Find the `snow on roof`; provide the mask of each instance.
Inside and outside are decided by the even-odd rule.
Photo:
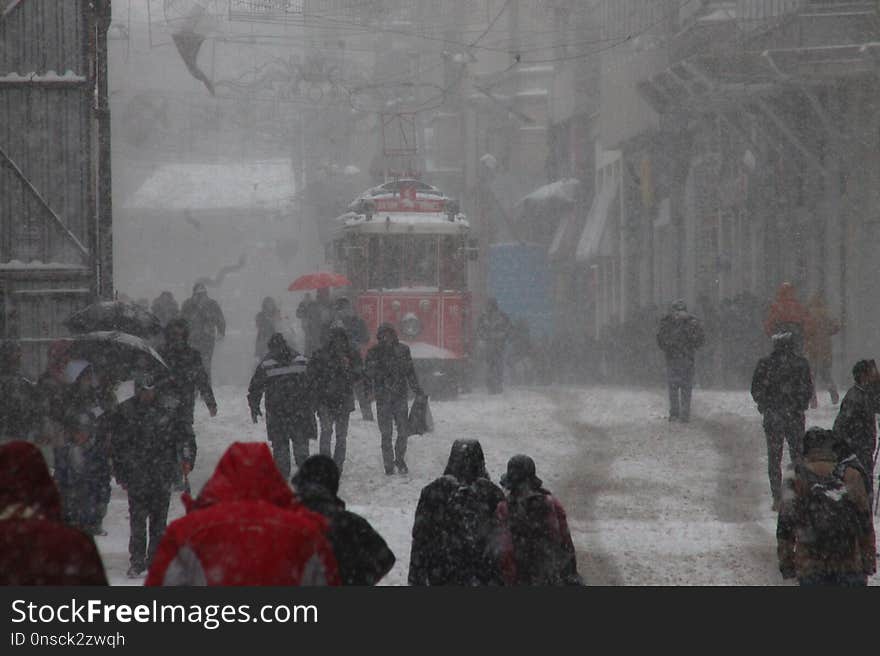
[[[62,83],[79,82],[84,82],[86,78],[69,70],[62,74],[50,69],[46,73],[41,75],[35,72],[27,73],[23,75],[13,72],[0,76],[0,83],[10,83],[35,82],[45,83],[58,82]]]
[[[128,209],[169,210],[203,210],[233,208],[279,207],[292,199],[296,191],[292,164],[287,158],[274,160],[222,163],[177,163],[160,166],[123,205]]]
[[[450,222],[448,215],[444,213],[424,212],[409,213],[391,212],[379,212],[370,221],[366,221],[366,216],[361,214],[343,215],[348,217],[344,222],[344,227],[350,229],[355,228],[364,232],[392,232],[396,233],[408,232],[456,234],[469,228],[469,224],[462,214],[456,215],[455,220]]]
[[[0,263],[0,269],[5,270],[34,270],[36,269],[43,270],[64,269],[62,270],[79,269],[83,270],[86,268],[79,265],[55,262],[45,263],[39,260],[33,260],[26,263],[19,260],[11,260],[11,261]]]
[[[577,188],[580,184],[579,180],[572,178],[565,178],[542,186],[527,195],[518,201],[517,206],[527,201],[540,202],[550,200],[557,200],[569,203],[574,203],[576,199],[575,195]]]

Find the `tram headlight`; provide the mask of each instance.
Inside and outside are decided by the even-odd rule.
[[[413,313],[407,313],[401,320],[400,327],[402,334],[409,338],[413,338],[419,335],[422,329],[422,325],[420,319]]]

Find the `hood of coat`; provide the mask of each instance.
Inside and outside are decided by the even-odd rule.
[[[796,301],[796,291],[793,285],[789,282],[783,282],[780,286],[777,292],[777,301],[782,302],[792,302]]]
[[[195,500],[185,494],[182,496],[187,512],[204,508],[220,503],[239,501],[264,501],[280,507],[290,507],[297,504],[293,491],[281,475],[266,444],[254,442],[235,442],[225,452],[218,463],[214,473],[208,480]]]
[[[59,493],[40,450],[31,443],[22,441],[12,441],[0,447],[0,519],[25,519],[37,517],[57,521],[61,521],[61,503]]]
[[[468,484],[480,478],[489,478],[485,465],[485,460],[483,451],[479,441],[470,439],[458,439],[453,443],[447,465],[444,474],[452,476],[462,483]]]

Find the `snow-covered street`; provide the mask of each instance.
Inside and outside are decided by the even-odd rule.
[[[410,438],[408,456],[409,476],[386,476],[382,467],[377,427],[353,412],[346,464],[340,494],[352,510],[365,516],[385,537],[398,559],[383,585],[406,585],[411,527],[420,489],[443,471],[453,439],[464,437],[482,441],[490,474],[497,483],[511,454],[526,453],[534,457],[545,486],[560,497],[568,513],[581,573],[590,585],[782,585],[776,565],[775,516],[770,507],[764,440],[759,417],[747,392],[695,391],[692,423],[685,425],[667,422],[665,390],[632,390],[617,388],[548,387],[544,388],[508,388],[500,397],[477,392],[454,401],[432,404],[436,428],[433,434]],[[251,424],[243,388],[218,388],[219,415],[212,419],[202,404],[195,411],[200,456],[190,482],[197,493],[226,447],[235,440],[265,440],[265,426]],[[112,584],[125,585],[140,583],[126,578],[128,530],[125,492],[115,486],[106,526],[109,535],[97,538]],[[807,416],[808,425],[830,426],[837,410],[824,398]],[[175,494],[169,520],[181,516],[183,507]]]

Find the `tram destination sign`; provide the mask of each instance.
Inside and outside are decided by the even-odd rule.
[[[229,19],[235,21],[278,22],[283,22],[293,20],[302,20],[305,7],[305,0],[229,0]]]

